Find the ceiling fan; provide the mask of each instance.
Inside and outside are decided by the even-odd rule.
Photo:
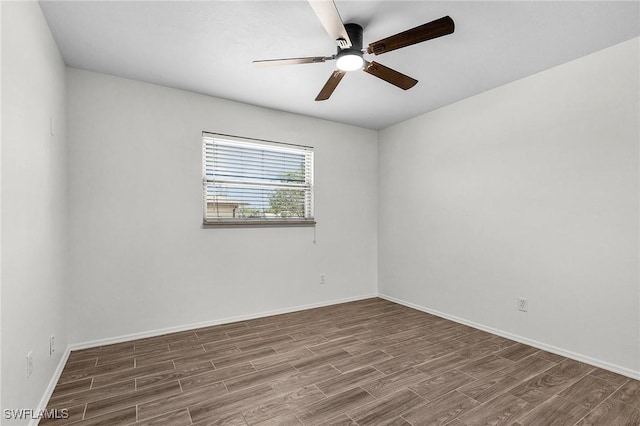
[[[332,0],[308,0],[315,13],[329,35],[337,43],[337,53],[331,56],[322,56],[252,61],[255,66],[272,66],[317,63],[322,63],[329,60],[337,60],[337,67],[323,87],[315,100],[319,101],[326,100],[330,97],[345,74],[350,71],[362,70],[402,89],[406,90],[414,86],[419,81],[374,61],[368,62],[363,57],[364,53],[378,55],[425,41],[453,33],[454,29],[454,22],[449,15],[369,44],[366,49],[362,49],[363,39],[363,29],[360,25],[353,23],[343,24],[335,4]]]

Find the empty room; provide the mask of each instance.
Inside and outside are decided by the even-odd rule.
[[[0,209],[1,425],[234,425],[238,426],[393,425],[640,426],[640,1],[365,1],[341,0],[231,1],[4,1],[0,1],[1,84]]]

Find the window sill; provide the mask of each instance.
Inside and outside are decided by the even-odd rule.
[[[203,222],[202,228],[220,228],[229,227],[233,228],[252,227],[310,227],[316,225],[316,221],[304,220],[292,220],[274,221],[270,220],[266,221],[257,220],[235,221],[222,221],[208,222]]]

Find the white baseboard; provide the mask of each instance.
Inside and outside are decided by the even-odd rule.
[[[451,315],[393,297],[379,293],[377,297],[396,303],[449,320],[478,329],[528,345],[597,367],[617,373],[633,379],[640,380],[640,372],[587,356],[530,339],[481,324]]]
[[[183,325],[118,336],[73,344],[69,345],[69,350],[75,350],[84,349],[102,346],[134,340],[194,329],[260,318],[268,316],[283,314],[344,303],[378,297],[377,293],[352,297],[286,308],[246,315],[224,318],[202,322]]]
[[[58,364],[40,401],[36,410],[37,413],[42,413],[46,408],[50,398],[56,386],[68,359],[70,354],[70,348],[68,345]],[[40,420],[41,419],[32,419],[29,424],[29,426],[37,426]]]

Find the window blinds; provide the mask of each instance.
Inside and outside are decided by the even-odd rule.
[[[234,138],[221,137],[205,134],[203,138],[203,179],[204,223],[297,222],[313,222],[313,151],[309,148],[270,143],[261,143]]]

